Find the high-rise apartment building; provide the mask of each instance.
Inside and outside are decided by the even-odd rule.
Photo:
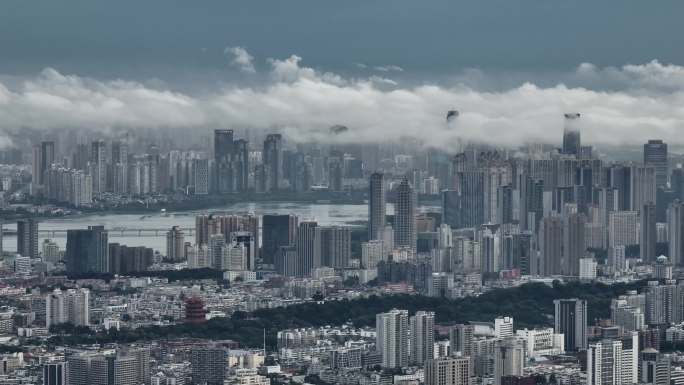
[[[386,313],[381,313],[376,315],[376,350],[382,355],[382,366],[386,368],[399,368],[407,366],[409,361],[408,329],[409,325],[408,311],[394,309]]]
[[[671,262],[675,265],[680,265],[684,264],[684,202],[677,200],[670,204],[667,210],[667,224],[669,239],[669,257]]]
[[[283,158],[282,135],[278,134],[268,134],[263,145],[263,151],[262,155],[265,174],[265,185],[266,191],[277,191],[283,186]]]
[[[654,262],[657,257],[656,253],[657,233],[656,205],[652,202],[647,202],[640,212],[640,243],[639,241],[640,249],[640,255],[643,262]]]
[[[434,320],[435,315],[434,312],[418,311],[415,315],[410,318],[410,362],[418,365],[422,365],[434,358],[434,343],[435,339]]]
[[[17,253],[25,257],[35,258],[39,256],[39,241],[38,236],[39,222],[34,219],[30,218],[28,219],[22,219],[17,222]]]
[[[178,262],[186,259],[185,250],[185,242],[184,233],[178,226],[174,226],[166,233],[166,245],[167,251],[166,256],[170,261]]]

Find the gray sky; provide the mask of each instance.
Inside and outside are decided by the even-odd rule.
[[[223,76],[228,69],[223,51],[226,46],[243,46],[258,59],[288,57],[291,53],[303,57],[310,66],[340,73],[354,73],[354,62],[375,65],[398,65],[417,77],[438,76],[465,68],[505,71],[563,71],[572,69],[584,61],[601,67],[643,63],[655,59],[665,63],[684,64],[684,2],[680,0],[637,1],[633,0],[355,0],[204,0],[199,2],[175,0],[80,0],[58,1],[4,0],[0,3],[0,74],[34,73],[51,66],[62,72],[98,77],[161,78],[165,80],[213,74]]]

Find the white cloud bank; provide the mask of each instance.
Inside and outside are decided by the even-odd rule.
[[[448,149],[460,140],[511,146],[532,142],[560,143],[564,112],[582,112],[583,142],[599,146],[603,145],[640,144],[651,138],[660,138],[676,146],[684,146],[684,68],[655,62],[618,68],[598,68],[590,64],[582,64],[569,78],[585,87],[568,87],[561,84],[550,87],[540,87],[530,83],[495,92],[486,92],[464,86],[448,87],[428,84],[404,88],[394,80],[375,76],[362,79],[348,78],[302,66],[300,57],[294,55],[284,60],[268,59],[271,68],[269,80],[261,86],[230,86],[200,94],[186,94],[127,81],[103,81],[63,74],[53,69],[46,69],[39,75],[12,87],[0,82],[0,139],[0,145],[7,142],[5,133],[23,128],[54,130],[69,127],[98,130],[149,128],[228,128],[257,127],[267,130],[280,129],[295,140],[330,140],[328,128],[336,124],[348,126],[350,130],[334,140],[385,142],[402,137],[414,138],[429,144]],[[254,68],[253,59],[243,48],[234,46],[235,64],[249,73]],[[591,90],[592,84],[620,85],[620,91]],[[446,111],[457,108],[461,115],[447,128]]]
[[[245,72],[252,73],[256,72],[253,62],[254,58],[249,54],[245,48],[237,46],[233,47],[227,47],[224,52],[225,53],[233,56],[231,63],[233,65]]]

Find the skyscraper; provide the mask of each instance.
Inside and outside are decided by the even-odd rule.
[[[396,190],[395,216],[394,221],[394,247],[409,247],[416,250],[417,244],[417,238],[415,218],[415,213],[416,197],[414,191],[405,176]]]
[[[216,163],[229,162],[232,158],[234,142],[233,139],[234,135],[233,130],[223,129],[215,129],[214,132],[214,159]]]
[[[566,113],[564,116],[565,120],[563,136],[562,153],[570,155],[580,156],[581,141],[580,128],[579,130],[578,122],[580,117],[580,113]]]
[[[38,233],[39,223],[34,219],[30,218],[28,219],[22,219],[17,221],[17,253],[25,257],[37,258],[39,254]]]
[[[641,259],[645,262],[654,262],[656,258],[657,231],[656,208],[655,203],[647,202],[640,212],[640,253]]]
[[[263,241],[261,254],[263,262],[267,264],[274,264],[276,253],[279,252],[280,247],[287,246],[295,244],[298,224],[298,220],[296,216],[292,215],[264,215],[262,219],[262,237]]]
[[[89,226],[88,229],[67,230],[67,240],[65,256],[67,271],[71,273],[84,273],[88,272],[107,273],[109,268],[109,259],[108,234],[103,226]]]
[[[106,147],[106,143],[101,140],[99,141],[93,141],[91,145],[91,154],[90,158],[91,164],[90,163],[91,170],[90,172],[92,176],[92,190],[95,195],[101,194],[106,191],[107,170]]]
[[[322,266],[326,266],[340,269],[348,267],[351,256],[351,230],[349,227],[337,226],[320,227],[321,254],[322,258],[321,262]]]
[[[376,315],[376,350],[382,355],[382,367],[387,368],[400,368],[408,365],[408,311],[393,309],[386,313],[381,313]]]
[[[276,191],[281,188],[283,180],[283,158],[282,135],[278,134],[268,134],[264,142],[262,155],[264,167],[266,184],[265,186],[266,191]]]
[[[382,239],[382,233],[386,224],[386,199],[384,183],[384,175],[381,173],[373,173],[370,178],[369,197],[368,232],[368,240],[375,240]]]
[[[655,167],[656,185],[659,187],[667,185],[668,179],[668,145],[661,140],[649,140],[643,147],[643,152],[644,164],[653,166]]]
[[[677,200],[670,204],[667,210],[667,219],[669,239],[669,257],[671,262],[675,265],[680,265],[684,264],[684,202]]]
[[[471,357],[473,356],[473,347],[474,327],[473,325],[457,324],[452,327],[449,334],[452,355],[456,355],[457,352],[460,352],[462,356]]]
[[[300,222],[297,232],[297,239],[296,243],[298,256],[297,272],[297,276],[302,277],[306,277],[310,276],[312,270],[321,266],[321,229],[316,222],[312,221]]]
[[[55,161],[55,145],[53,141],[44,141],[34,147],[33,152],[33,158],[32,173],[33,183],[38,186],[43,186],[45,183],[45,173]]]
[[[563,234],[563,223],[560,217],[544,217],[540,224],[539,237],[539,250],[541,254],[541,258],[534,258],[532,263],[531,270],[532,274],[544,275],[545,276],[562,274],[562,256]]]
[[[185,253],[185,247],[184,234],[182,230],[177,226],[173,226],[167,233],[166,238],[167,251],[166,255],[169,260],[176,262],[181,261],[186,258]]]
[[[564,335],[564,342],[565,350],[570,352],[584,350],[587,346],[587,305],[586,300],[576,299],[556,299],[554,302],[555,311],[554,324],[554,333]]]
[[[579,270],[580,260],[584,255],[586,249],[585,244],[585,235],[586,215],[579,213],[575,213],[565,216],[563,223],[563,238],[562,253],[563,255],[562,274],[569,276],[579,276]]]
[[[434,322],[435,312],[418,311],[415,315],[410,318],[410,362],[418,365],[422,365],[434,358],[434,343],[435,337]]]

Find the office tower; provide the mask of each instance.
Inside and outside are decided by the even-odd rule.
[[[3,229],[4,224],[2,219],[0,219],[0,256],[4,255],[3,254],[3,245],[4,227]]]
[[[396,189],[395,215],[394,222],[394,247],[408,247],[415,250],[417,245],[417,238],[415,218],[416,201],[416,197],[413,189],[405,176]]]
[[[639,213],[636,211],[617,211],[609,213],[608,234],[609,242],[609,247],[626,246],[638,244],[638,219]]]
[[[300,223],[297,232],[297,239],[296,243],[298,255],[297,277],[306,277],[310,276],[312,270],[321,266],[322,255],[321,252],[321,229],[316,222],[310,221]]]
[[[534,258],[531,270],[532,274],[543,275],[541,276],[557,275],[562,273],[562,261],[563,223],[561,217],[544,217],[541,222],[539,233],[539,250],[541,254],[541,258]]]
[[[684,204],[681,200],[676,200],[667,208],[667,225],[669,237],[669,257],[671,262],[675,265],[680,265],[684,264]]]
[[[375,269],[380,261],[384,260],[384,242],[381,240],[369,240],[371,241],[361,243],[361,264],[364,269]]]
[[[342,160],[336,157],[333,157],[328,159],[328,187],[330,191],[336,192],[340,192],[344,190],[343,181],[344,168]]]
[[[67,240],[65,256],[67,271],[71,273],[84,273],[88,272],[107,273],[109,268],[108,241],[108,234],[103,226],[89,226],[88,229],[67,230]]]
[[[495,342],[494,355],[494,385],[502,385],[502,377],[507,376],[522,376],[525,359],[525,351],[522,342],[514,337],[510,337]]]
[[[369,230],[368,239],[371,240],[375,240],[382,239],[382,232],[386,224],[386,201],[384,175],[381,173],[373,173],[370,178],[369,197],[368,232]]]
[[[64,291],[56,289],[45,297],[45,311],[46,327],[65,323],[69,323],[76,326],[90,326],[89,309],[89,305],[90,293],[88,289],[71,289]]]
[[[340,269],[349,267],[349,263],[351,256],[351,229],[348,227],[336,226],[320,227],[321,256],[322,258],[321,262],[322,266],[326,266]]]
[[[494,326],[495,338],[502,339],[514,336],[514,321],[512,317],[497,317],[495,320]]]
[[[263,151],[262,155],[265,174],[265,187],[267,192],[272,191],[276,191],[281,188],[283,180],[283,159],[282,136],[279,134],[268,134],[263,145]]]
[[[579,264],[580,260],[584,255],[586,249],[585,244],[585,235],[586,215],[579,213],[575,213],[564,216],[563,223],[562,265],[561,268],[562,274],[568,276],[579,276]]]
[[[166,255],[169,260],[176,262],[178,262],[186,259],[185,250],[185,246],[184,233],[178,226],[174,226],[167,232],[166,239],[167,251]]]
[[[470,385],[471,361],[470,357],[460,357],[458,358],[448,357],[428,360],[425,365],[425,385]]]
[[[410,362],[414,364],[421,365],[434,358],[434,343],[435,337],[434,322],[435,312],[418,311],[410,319]]]
[[[554,301],[555,312],[554,315],[554,332],[557,334],[564,334],[564,342],[565,350],[571,352],[584,350],[587,346],[587,305],[586,300],[574,299],[558,299]]]
[[[463,356],[472,357],[473,353],[473,345],[474,325],[456,324],[450,330],[449,337],[452,355],[456,355],[457,351]]]
[[[656,185],[659,187],[667,185],[668,179],[668,145],[661,140],[649,140],[643,147],[643,161],[645,165],[649,165],[655,167]]]
[[[233,192],[233,166],[232,162],[234,149],[233,134],[233,130],[214,130],[214,164],[215,168],[214,181],[214,190],[219,193],[228,193]]]
[[[106,143],[101,140],[99,141],[93,141],[91,145],[90,167],[91,167],[90,173],[92,177],[93,185],[92,189],[94,194],[98,195],[106,191],[106,184],[107,176],[106,172],[107,168],[106,149]]]
[[[581,141],[581,137],[579,123],[580,113],[566,113],[564,116],[565,120],[563,136],[562,151],[563,154],[579,156],[580,155]]]
[[[263,215],[262,220],[262,250],[261,254],[263,262],[267,264],[273,264],[275,260],[275,256],[281,246],[295,245],[298,223],[298,218],[293,215]]]
[[[51,141],[44,141],[33,147],[33,156],[32,173],[33,183],[37,186],[43,186],[45,181],[45,173],[55,161],[55,144]]]
[[[39,256],[39,250],[38,245],[39,241],[38,237],[39,223],[37,220],[29,218],[30,219],[22,219],[17,221],[17,253],[23,256],[28,257],[35,258]]]
[[[408,311],[394,309],[386,313],[381,313],[376,315],[376,350],[382,355],[382,367],[387,368],[400,368],[408,365]]]
[[[224,384],[227,359],[227,354],[224,349],[216,347],[198,347],[191,350],[191,361],[192,382],[195,384],[220,385]]]
[[[67,385],[67,367],[66,362],[50,362],[43,365],[43,385]]]
[[[647,202],[644,206],[640,213],[640,255],[643,262],[653,262],[656,258],[657,229],[656,210],[656,205],[651,202]]]
[[[655,167],[646,165],[634,165],[630,167],[631,176],[630,183],[631,210],[636,211],[641,210],[646,202],[656,202],[657,189],[656,182],[656,171]]]
[[[643,350],[642,349],[640,362],[641,362],[639,383],[646,383],[656,385],[670,385],[670,374],[672,369],[671,358],[669,354],[662,354],[652,348],[647,348]]]

